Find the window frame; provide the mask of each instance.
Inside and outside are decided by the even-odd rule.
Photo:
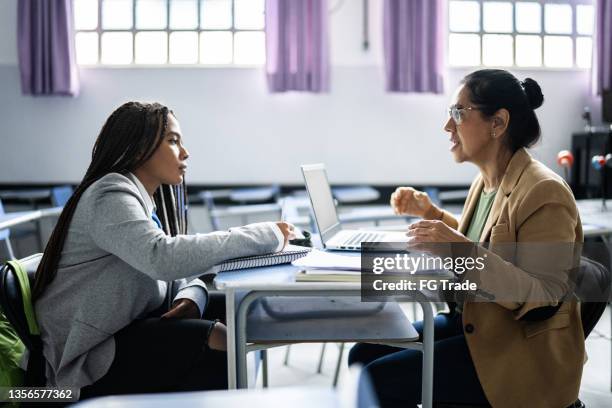
[[[265,61],[261,64],[255,64],[235,63],[235,34],[245,32],[265,33],[265,19],[263,29],[236,29],[235,24],[235,0],[231,0],[231,27],[224,29],[201,28],[201,16],[202,2],[207,0],[196,0],[197,8],[197,24],[195,28],[176,29],[170,28],[170,12],[172,0],[165,0],[166,6],[166,27],[162,29],[136,29],[137,9],[137,0],[132,0],[132,25],[130,29],[102,29],[103,7],[103,0],[96,0],[98,17],[96,29],[74,29],[73,36],[76,43],[77,33],[97,33],[97,61],[93,63],[77,63],[79,67],[98,68],[171,68],[175,67],[196,68],[258,68],[265,65]],[[201,36],[202,32],[215,32],[232,33],[232,62],[227,64],[210,64],[201,62]],[[166,33],[166,62],[157,64],[151,63],[136,63],[136,34],[140,32],[157,32]],[[102,33],[132,33],[132,61],[124,64],[107,64],[102,62]],[[170,34],[174,32],[188,32],[197,34],[197,63],[170,63]]]
[[[448,0],[447,5],[447,20],[446,27],[447,33],[446,37],[447,63],[448,68],[460,70],[472,68],[500,68],[518,71],[576,71],[583,72],[591,69],[593,67],[581,67],[577,65],[577,38],[588,38],[594,41],[594,33],[589,35],[577,34],[577,5],[588,5],[593,7],[596,15],[595,0]],[[450,34],[478,34],[480,43],[479,54],[480,65],[452,65],[448,59],[450,52]],[[512,37],[512,56],[513,64],[509,66],[484,65],[483,35],[507,35]],[[450,31],[450,1],[465,2],[477,2],[480,14],[479,31]],[[513,12],[512,19],[512,32],[489,32],[484,30],[484,3],[503,2],[511,3]],[[546,36],[572,38],[572,67],[550,67],[545,65],[545,49],[544,42]],[[545,4],[558,4],[572,6],[572,32],[568,34],[549,33],[545,32]],[[539,36],[541,40],[541,66],[520,66],[516,64],[517,58],[516,36],[527,35]],[[541,31],[537,33],[517,32],[516,3],[522,2],[539,4],[541,8],[540,22],[541,26]],[[593,31],[595,28],[595,21],[593,21]]]

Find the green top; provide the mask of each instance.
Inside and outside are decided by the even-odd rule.
[[[474,242],[479,242],[483,230],[492,206],[497,190],[486,194],[483,189],[471,219],[469,227],[466,234],[467,238]],[[455,310],[458,313],[462,313],[463,309],[463,302],[458,300]]]
[[[489,214],[497,191],[486,193],[483,190],[473,214],[469,227],[466,234],[467,238],[474,242],[479,242],[481,234],[483,230]]]

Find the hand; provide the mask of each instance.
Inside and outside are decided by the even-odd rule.
[[[295,239],[296,235],[295,234],[295,228],[292,224],[285,222],[280,221],[282,222],[277,222],[276,224],[279,228],[283,234],[284,238],[284,245],[287,245],[288,241],[292,239]]]
[[[167,312],[160,317],[165,318],[177,318],[179,319],[184,318],[201,319],[200,311],[196,303],[189,299],[183,298],[177,300],[173,303],[172,308]]]
[[[398,215],[404,215],[415,216],[427,219],[440,219],[441,212],[431,201],[427,193],[416,190],[411,187],[398,187],[391,196],[390,203],[394,211]]]
[[[443,256],[449,255],[450,248],[450,244],[455,243],[471,243],[471,241],[461,233],[439,220],[423,220],[414,223],[408,226],[408,230],[406,234],[408,237],[408,248],[411,249],[428,253],[432,255]],[[432,245],[432,243],[443,244],[449,245]]]

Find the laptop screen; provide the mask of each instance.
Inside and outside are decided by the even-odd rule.
[[[339,221],[334,203],[325,168],[323,164],[314,164],[312,165],[303,165],[302,170],[306,186],[308,192],[319,231],[322,236],[332,228],[338,225]]]

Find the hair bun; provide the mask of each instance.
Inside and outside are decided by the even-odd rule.
[[[536,81],[530,78],[526,78],[525,80],[520,83],[523,88],[527,97],[527,100],[530,106],[534,110],[538,108],[543,104],[544,98],[540,87]]]

